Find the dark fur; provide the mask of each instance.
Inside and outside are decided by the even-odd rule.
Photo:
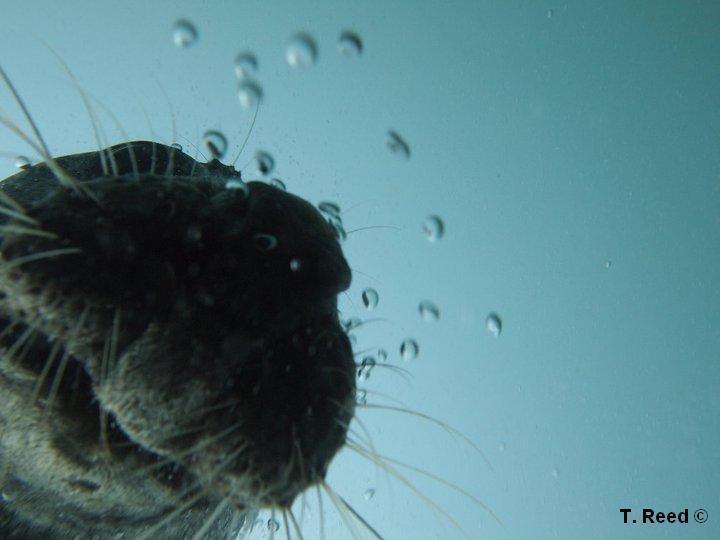
[[[6,328],[0,360],[0,460],[0,534],[4,537],[109,537],[122,532],[133,538],[190,497],[186,490],[197,486],[198,502],[156,534],[176,538],[191,534],[224,497],[238,510],[289,506],[299,493],[323,477],[334,454],[344,444],[347,426],[354,412],[354,364],[350,345],[337,320],[337,294],[349,287],[350,271],[330,225],[304,200],[262,183],[248,182],[249,191],[225,188],[227,180],[239,180],[239,173],[215,160],[204,165],[171,147],[144,141],[109,148],[118,164],[117,174],[104,175],[98,151],[57,158],[58,165],[90,189],[97,201],[61,186],[45,164],[36,165],[2,182],[0,188],[25,208],[26,213],[57,239],[5,232],[0,250],[3,264],[33,253],[70,247],[83,250],[0,270],[0,329]],[[31,396],[55,342],[62,344],[36,402]],[[56,399],[50,404],[47,396],[64,352],[69,356]],[[109,453],[100,438],[100,409],[109,414]],[[30,326],[36,330],[11,358],[7,350]],[[103,377],[103,359],[113,342],[116,353]],[[227,526],[230,509],[217,521],[216,532]],[[2,216],[2,223],[29,226]],[[293,258],[300,262],[299,269],[290,269]]]

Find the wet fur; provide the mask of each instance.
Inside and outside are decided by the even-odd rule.
[[[135,142],[96,152],[56,158],[56,164],[93,193],[92,198],[59,184],[52,170],[40,163],[5,180],[0,189],[20,205],[34,224],[3,215],[0,269],[0,327],[3,351],[0,357],[0,479],[0,534],[4,537],[134,537],[155,526],[154,536],[178,538],[193,534],[217,508],[210,535],[224,535],[235,512],[269,507],[287,508],[304,488],[322,481],[330,461],[342,444],[354,412],[354,363],[349,342],[337,319],[337,294],[349,286],[350,272],[331,227],[308,202],[263,183],[249,182],[246,189],[226,189],[227,180],[240,181],[239,173],[215,160],[202,164],[172,147],[150,142]],[[22,233],[21,227],[51,234]],[[291,260],[300,261],[300,268],[291,269]],[[53,254],[31,261],[38,253]]]

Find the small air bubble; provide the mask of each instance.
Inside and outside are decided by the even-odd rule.
[[[392,153],[402,158],[406,159],[410,159],[410,148],[407,142],[396,132],[390,129],[387,133],[386,145]]]
[[[356,392],[356,403],[359,405],[366,405],[367,401],[367,391],[363,389],[357,389]]]
[[[418,357],[419,351],[419,347],[416,341],[409,338],[404,340],[401,344],[400,349],[400,354],[404,361],[408,362]]]
[[[371,372],[376,365],[376,361],[374,357],[370,356],[365,356],[362,361],[360,367],[358,370],[358,377],[360,381],[366,381],[369,379]]]
[[[226,182],[225,187],[226,189],[235,190],[241,190],[245,197],[249,196],[250,190],[246,183],[241,180],[237,179],[231,179]]]
[[[552,18],[554,14],[554,10],[550,9],[548,9],[546,13],[547,20]]]
[[[272,235],[263,233],[258,233],[253,236],[253,243],[256,248],[261,251],[271,251],[276,247],[278,242],[276,237]]]
[[[387,362],[388,355],[387,351],[383,349],[378,349],[377,353],[377,357],[379,361],[383,362]]]
[[[291,259],[289,264],[291,272],[297,272],[301,269],[302,265],[300,260],[296,258],[292,258],[294,259]]]
[[[181,151],[183,150],[183,148],[181,144],[177,143],[172,143],[170,146],[176,150]]]
[[[498,446],[498,451],[503,452],[506,450],[506,443],[504,442],[500,442]]]
[[[285,57],[289,66],[294,69],[304,69],[310,67],[316,62],[317,56],[317,47],[312,37],[307,34],[298,34],[291,40],[286,49]]]
[[[339,205],[333,202],[327,201],[323,201],[318,204],[318,209],[324,214],[328,216],[333,217],[340,219],[340,209]]]
[[[255,159],[257,166],[258,171],[265,176],[269,174],[274,170],[275,164],[274,158],[268,153],[264,151],[258,151],[255,155]]]
[[[271,518],[272,519],[268,519],[267,523],[267,527],[268,531],[272,532],[276,532],[280,529],[280,525],[278,521]]]
[[[560,473],[558,468],[552,468],[551,471],[551,476],[555,478],[559,477],[559,475]]]
[[[611,268],[612,264],[612,261],[609,261],[609,260],[604,263],[605,268],[607,269]]]
[[[286,185],[285,184],[281,179],[277,178],[272,178],[269,182],[269,184],[276,188],[281,190],[283,191],[287,191]]]
[[[425,236],[429,242],[435,242],[442,238],[444,234],[444,222],[438,215],[430,215],[422,222],[422,229]]]
[[[222,159],[227,151],[228,145],[226,137],[220,132],[216,130],[207,130],[203,136],[203,143],[205,147],[214,159]]]
[[[361,295],[363,303],[366,309],[371,310],[375,309],[379,302],[379,295],[375,289],[367,288],[362,291],[362,295]]]
[[[497,337],[501,334],[502,328],[502,322],[500,316],[496,313],[493,312],[488,315],[486,319],[486,328],[493,336]]]
[[[426,322],[434,322],[439,320],[440,316],[440,312],[438,307],[432,302],[427,300],[424,300],[419,303],[418,309],[422,319]]]
[[[25,156],[17,156],[15,160],[15,167],[22,170],[28,169],[31,165],[31,162],[29,158]]]
[[[376,492],[377,491],[373,488],[370,488],[365,491],[364,496],[365,500],[369,501],[370,500],[373,498]]]
[[[329,223],[333,229],[336,237],[338,241],[343,242],[347,239],[347,234],[341,222],[334,220],[328,220]]]
[[[234,68],[236,77],[241,80],[255,75],[258,69],[258,62],[257,58],[253,53],[246,51],[247,52],[242,52],[237,55],[234,62]]]
[[[176,46],[182,48],[188,47],[195,43],[198,37],[198,33],[196,28],[190,21],[183,19],[176,21],[173,27],[173,41]]]
[[[355,33],[351,31],[343,31],[339,37],[337,49],[340,54],[347,57],[356,57],[361,54],[363,46],[361,38]]]
[[[249,80],[244,80],[238,87],[237,95],[241,108],[245,110],[252,109],[258,107],[263,95],[262,87],[257,82]]]

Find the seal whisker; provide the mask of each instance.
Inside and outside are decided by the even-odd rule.
[[[193,535],[192,540],[201,540],[205,534],[210,528],[218,518],[222,512],[226,509],[229,503],[229,498],[224,498],[216,507],[212,513],[205,522],[199,530]]]
[[[288,511],[290,518],[290,520],[293,526],[296,535],[299,540],[304,540],[300,527],[297,520],[294,515],[292,508],[288,507]]]
[[[57,239],[58,237],[56,234],[38,229],[30,228],[21,226],[13,225],[0,225],[0,233],[5,233],[21,235],[32,236],[36,236],[43,237],[51,239]],[[0,208],[0,213],[4,213],[2,208]]]
[[[35,253],[0,262],[0,271],[6,272],[12,269],[27,263],[61,256],[82,253],[81,248],[61,248]],[[0,258],[2,258],[2,254],[0,252]]]
[[[470,539],[472,538],[450,513],[441,506],[426,495],[401,473],[389,464],[373,455],[356,443],[348,442],[346,446],[357,453],[361,456],[376,464],[402,483],[423,501],[430,509],[439,513],[455,526],[458,531],[466,538]]]
[[[45,160],[47,165],[55,175],[59,182],[81,194],[97,201],[93,193],[60,167],[52,156],[46,143],[40,133],[24,102],[17,91],[1,65],[0,66],[0,77],[13,96],[16,102],[21,109],[26,119],[30,125],[37,139],[37,143],[31,140],[18,125],[8,118],[0,114],[0,123],[2,123],[32,147]]]
[[[88,98],[87,94],[66,62],[48,43],[43,42],[45,46],[55,57],[69,78],[80,97],[90,120],[101,163],[102,172],[104,176],[108,176],[109,172],[105,147],[107,146],[104,142],[104,137],[101,137],[99,120]],[[107,151],[113,166],[113,171],[117,176],[117,165],[108,149]]]
[[[137,540],[146,540],[152,537],[154,533],[172,521],[182,513],[190,509],[205,496],[205,492],[202,490],[198,490],[199,492],[186,502],[174,509],[160,521],[152,525],[137,537]]]
[[[49,411],[51,410],[58,392],[61,381],[70,358],[70,348],[77,338],[84,325],[90,309],[87,304],[81,313],[68,341],[53,379],[44,412],[45,419],[47,419]]]
[[[368,522],[368,521],[359,514],[341,495],[337,495],[341,502],[354,516],[357,520],[361,522],[372,535],[378,540],[383,540],[383,538]]]
[[[252,120],[247,134],[235,158],[232,163],[233,168],[235,166],[251,135],[256,121],[260,104],[260,100],[258,100],[254,111]],[[242,170],[246,167],[244,167],[240,170]]]
[[[324,511],[322,499],[322,494],[319,483],[316,483],[315,485],[318,503],[318,509],[320,525],[320,539],[323,540],[325,539],[324,522]]]
[[[348,511],[340,501],[338,495],[324,479],[321,480],[321,484],[333,504],[338,511],[338,513],[354,539],[360,539],[361,537],[352,520],[352,515],[348,515]]]
[[[473,442],[470,438],[455,428],[444,422],[429,415],[413,410],[395,406],[375,404],[358,404],[358,407],[365,409],[377,409],[398,412],[426,420],[437,425],[451,435],[460,437],[463,441],[471,447],[480,455],[491,470],[494,470],[490,462],[484,453],[477,444]]]
[[[282,515],[285,533],[286,540],[291,540],[290,532],[289,527],[287,516],[287,509],[283,507],[282,511]]]
[[[17,202],[14,198],[7,194],[4,190],[0,189],[0,202],[1,202],[14,209],[18,214],[26,216],[26,211],[24,207]]]

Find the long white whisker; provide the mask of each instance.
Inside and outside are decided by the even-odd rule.
[[[460,437],[463,441],[474,449],[480,455],[491,470],[495,470],[490,462],[482,450],[467,436],[455,428],[433,417],[426,414],[401,407],[373,404],[358,404],[357,407],[364,409],[375,409],[399,412],[423,419],[435,424],[450,434]]]
[[[361,522],[374,537],[378,540],[383,540],[383,538],[353,507],[341,496],[337,495],[340,500],[345,507],[354,515],[357,520]]]
[[[0,233],[13,234],[28,236],[36,236],[43,237],[51,239],[58,239],[57,235],[53,233],[37,229],[13,225],[0,225]],[[0,208],[0,213],[4,213],[2,208]]]
[[[349,441],[346,446],[360,455],[381,467],[411,490],[414,493],[430,508],[440,513],[458,529],[466,538],[470,539],[471,537],[457,521],[453,516],[442,507],[423,493],[408,479],[392,466],[373,456],[362,447]]]
[[[336,508],[342,520],[350,532],[354,539],[359,539],[360,537],[359,533],[355,527],[355,525],[349,518],[351,517],[347,515],[348,511],[340,501],[338,496],[325,480],[321,480],[321,485],[330,498],[331,501]]]
[[[60,249],[49,250],[20,257],[14,258],[9,261],[0,263],[0,271],[7,271],[27,263],[31,262],[65,255],[81,253],[83,251],[79,248],[58,248]]]
[[[201,528],[193,535],[192,540],[201,540],[206,533],[229,504],[229,499],[225,498],[217,505],[215,509],[205,522]]]
[[[250,127],[246,136],[235,158],[232,163],[233,168],[235,166],[247,143],[252,133],[257,117],[260,104],[260,100],[258,100],[256,104],[255,110],[253,116]]]

